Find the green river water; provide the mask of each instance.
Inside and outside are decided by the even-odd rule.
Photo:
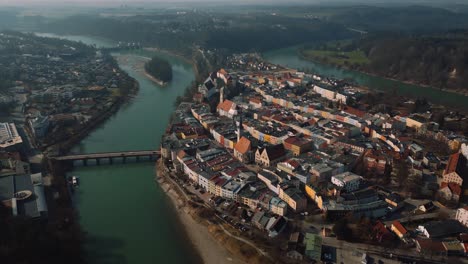
[[[88,263],[131,264],[167,263],[194,263],[197,259],[193,249],[175,214],[174,210],[164,193],[154,180],[155,172],[154,163],[129,163],[124,165],[120,164],[83,167],[77,167],[71,174],[80,177],[80,187],[73,197],[79,210],[81,225],[89,236],[86,245]],[[176,57],[163,53],[156,54],[170,61],[173,68],[174,79],[165,87],[160,87],[149,80],[135,68],[135,63],[141,63],[141,56],[152,56],[154,52],[140,52],[129,53],[125,60],[119,60],[119,66],[139,82],[140,88],[136,97],[120,109],[116,114],[94,131],[71,151],[77,153],[87,153],[132,150],[153,150],[159,148],[160,139],[166,128],[170,116],[174,109],[173,103],[178,95],[183,95],[185,88],[195,79],[192,66]],[[114,46],[112,42],[97,38],[77,36],[65,36],[64,38],[102,47]],[[45,36],[58,37],[50,34],[41,34]]]

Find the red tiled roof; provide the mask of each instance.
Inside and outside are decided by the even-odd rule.
[[[460,155],[460,153],[456,153],[452,155],[451,155],[448,162],[447,166],[444,173],[446,174],[449,173],[454,172],[456,170],[458,162]]]
[[[289,163],[293,168],[297,168],[301,165],[300,164],[298,161],[294,160],[288,160],[287,163]]]
[[[239,141],[239,142],[236,143],[235,147],[234,147],[236,151],[242,154],[248,153],[246,152],[249,151],[251,146],[251,142],[246,137],[242,137]]]
[[[404,235],[408,232],[407,231],[402,225],[399,221],[395,220],[396,221],[393,221],[392,225],[403,235]]]
[[[349,106],[346,106],[344,110],[345,112],[359,117],[363,117],[366,113],[366,112],[360,110]]]
[[[180,159],[182,159],[186,156],[186,152],[184,150],[180,150],[177,155]]]
[[[419,244],[421,249],[426,251],[445,252],[446,250],[441,241],[434,241],[430,239],[425,239],[419,238],[421,239],[416,239],[417,243]]]
[[[231,109],[232,109],[235,104],[233,104],[235,103],[229,100],[225,100],[224,102],[218,104],[217,108],[222,110],[226,112],[227,112]]]

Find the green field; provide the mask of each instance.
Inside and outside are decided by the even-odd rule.
[[[353,65],[357,64],[362,65],[368,64],[370,61],[364,53],[363,51],[358,51],[358,50],[346,52],[338,51],[316,50],[310,49],[306,49],[301,51],[302,55],[307,58],[310,59],[341,66]]]

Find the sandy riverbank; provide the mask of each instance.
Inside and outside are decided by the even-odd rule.
[[[228,263],[239,264],[243,263],[234,256],[224,247],[215,240],[210,233],[207,226],[194,220],[190,214],[190,208],[184,205],[184,201],[174,189],[172,189],[172,185],[166,181],[165,177],[157,177],[157,181],[162,189],[165,191],[175,209],[179,219],[184,227],[187,234],[205,264],[215,264]],[[159,166],[158,171],[161,171],[161,167]]]

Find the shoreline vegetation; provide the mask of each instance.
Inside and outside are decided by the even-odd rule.
[[[405,84],[421,86],[422,87],[426,87],[464,96],[468,96],[468,90],[461,88],[449,88],[435,87],[430,85],[415,81],[409,80],[402,80],[381,75],[364,70],[362,67],[350,67],[353,65],[353,61],[366,61],[358,56],[352,57],[354,56],[349,57],[350,63],[345,57],[339,58],[336,57],[337,52],[325,50],[317,50],[304,48],[302,47],[297,50],[299,57],[312,62],[319,63],[338,68],[357,72],[371,76],[385,79],[400,82]],[[360,54],[353,53],[353,55],[358,55]],[[350,52],[345,52],[343,53],[347,54]]]

